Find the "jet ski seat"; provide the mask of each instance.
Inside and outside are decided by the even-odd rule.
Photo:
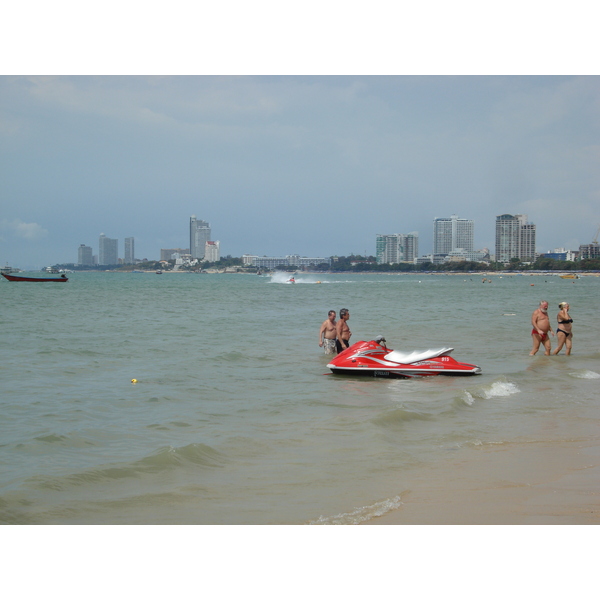
[[[447,354],[450,354],[453,350],[453,348],[447,347],[448,348],[432,349],[421,351],[403,352],[395,350],[385,355],[385,360],[404,364],[409,364],[434,358]]]

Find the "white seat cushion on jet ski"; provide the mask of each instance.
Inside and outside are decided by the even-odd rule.
[[[430,359],[447,354],[453,351],[453,348],[441,348],[439,349],[431,349],[423,351],[402,352],[394,350],[387,354],[384,358],[389,361],[405,364],[410,364],[421,361]]]

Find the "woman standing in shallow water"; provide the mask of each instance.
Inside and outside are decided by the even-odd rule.
[[[554,355],[558,354],[564,345],[566,346],[566,355],[571,355],[572,341],[573,337],[572,328],[573,319],[569,316],[569,304],[566,302],[560,302],[559,307],[560,311],[557,316],[558,326],[556,331],[556,335],[558,342],[558,346],[553,353]]]

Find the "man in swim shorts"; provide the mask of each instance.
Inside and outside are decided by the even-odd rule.
[[[325,354],[336,354],[336,313],[334,310],[330,310],[328,314],[328,319],[322,323],[319,333],[319,346],[324,348]]]
[[[531,321],[533,329],[531,333],[533,344],[532,351],[530,352],[530,356],[535,355],[538,351],[541,343],[545,349],[544,355],[549,356],[551,349],[551,343],[548,332],[551,332],[553,336],[555,335],[552,330],[547,312],[548,308],[548,302],[544,300],[539,303],[539,307],[533,312]]]
[[[349,310],[343,307],[339,312],[340,318],[336,326],[337,340],[336,344],[337,346],[337,352],[339,353],[346,349],[350,347],[349,341],[352,334],[346,322],[350,317]]]

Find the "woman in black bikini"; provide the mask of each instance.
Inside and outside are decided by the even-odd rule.
[[[568,313],[569,309],[569,304],[565,302],[561,302],[559,305],[560,311],[557,316],[558,323],[558,327],[556,331],[557,340],[559,345],[553,353],[554,355],[558,354],[564,344],[566,347],[566,356],[571,354],[573,334],[572,331],[572,326],[573,320]]]

